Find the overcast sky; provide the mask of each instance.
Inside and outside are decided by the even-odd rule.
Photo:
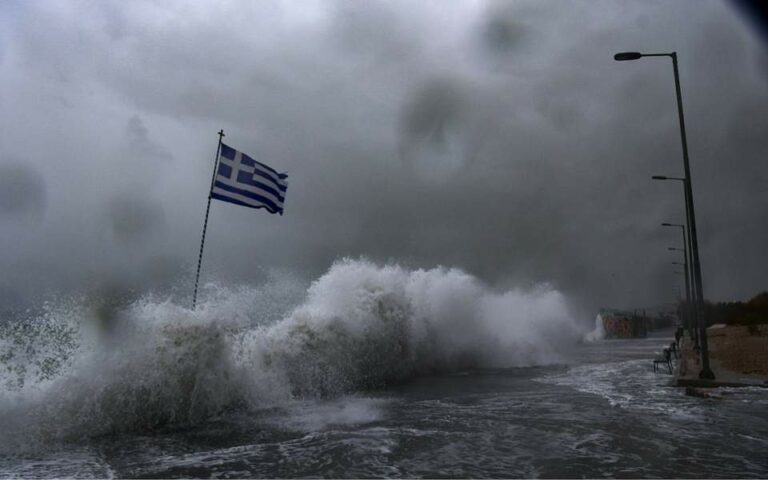
[[[682,175],[682,160],[671,61],[663,57],[616,63],[612,54],[625,50],[679,52],[705,292],[713,300],[747,299],[768,285],[768,48],[750,21],[728,3],[719,1],[325,1],[3,1],[0,5],[0,283],[0,298],[7,303],[30,301],[42,292],[71,291],[119,279],[148,287],[168,279],[188,278],[194,267],[219,128],[228,144],[290,175],[284,216],[213,202],[202,279],[256,282],[267,268],[283,268],[310,279],[324,272],[337,257],[353,256],[417,267],[458,266],[497,286],[529,286],[548,281],[586,311],[602,306],[632,307],[671,302],[680,279],[673,274],[675,254],[665,249],[681,243],[680,232],[658,224],[685,220],[680,183],[651,181],[651,174]]]

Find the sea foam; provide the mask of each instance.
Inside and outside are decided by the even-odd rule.
[[[44,377],[15,373],[6,351],[1,379],[6,387],[0,395],[0,440],[6,445],[63,439],[124,431],[141,431],[166,425],[194,423],[233,410],[270,408],[295,399],[332,397],[377,388],[425,374],[475,368],[524,366],[560,362],[584,334],[570,314],[564,295],[546,285],[529,290],[495,291],[462,270],[445,268],[411,270],[398,265],[378,265],[369,261],[342,259],[307,288],[301,282],[282,280],[256,287],[226,288],[208,284],[197,310],[149,295],[109,312],[107,329],[97,321],[105,316],[83,305],[45,314],[49,324],[59,317],[66,328],[51,327],[39,334],[38,345],[57,344],[45,335],[61,335],[67,339],[66,346],[27,354],[24,364],[33,364],[35,355],[56,358]],[[13,342],[3,337],[2,346],[14,356]]]

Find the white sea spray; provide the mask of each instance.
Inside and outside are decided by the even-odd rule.
[[[380,265],[364,260],[339,260],[307,289],[301,282],[283,280],[256,287],[227,288],[210,284],[197,310],[148,295],[105,313],[78,305],[59,313],[69,326],[79,318],[67,335],[77,343],[46,354],[59,356],[55,369],[42,380],[27,376],[26,383],[0,392],[0,438],[7,447],[122,431],[141,431],[171,424],[189,424],[236,409],[267,408],[300,398],[329,398],[376,388],[424,374],[471,368],[524,366],[560,362],[582,335],[563,295],[545,284],[531,290],[510,290],[499,294],[462,270],[439,267],[427,270],[411,270],[398,265]],[[107,329],[98,322],[108,318]]]

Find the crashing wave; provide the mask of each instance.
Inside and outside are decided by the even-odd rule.
[[[595,328],[590,332],[584,335],[584,340],[587,342],[593,342],[600,341],[605,339],[605,332],[603,319],[601,314],[597,314],[595,321]]]
[[[194,312],[169,300],[157,301],[149,295],[111,313],[109,330],[88,328],[94,314],[83,307],[66,316],[71,325],[72,316],[80,319],[76,329],[78,345],[58,352],[57,371],[43,380],[28,379],[23,385],[0,394],[1,441],[20,437],[57,438],[156,428],[161,425],[192,423],[234,409],[266,408],[294,398],[326,397],[383,386],[424,374],[470,368],[522,366],[560,362],[568,348],[579,340],[582,333],[570,315],[563,295],[545,285],[530,291],[493,292],[475,278],[457,269],[409,270],[397,265],[379,266],[366,260],[339,260],[305,291],[299,282],[272,284],[256,289],[219,289]]]

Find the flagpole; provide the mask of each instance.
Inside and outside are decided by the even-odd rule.
[[[197,267],[192,306],[192,310],[194,310],[196,306],[196,302],[199,278],[202,258],[209,214],[211,201],[211,194],[215,181],[219,157],[223,138],[225,135],[222,128],[218,133],[219,139],[216,151],[213,173],[208,197],[202,234]]]

